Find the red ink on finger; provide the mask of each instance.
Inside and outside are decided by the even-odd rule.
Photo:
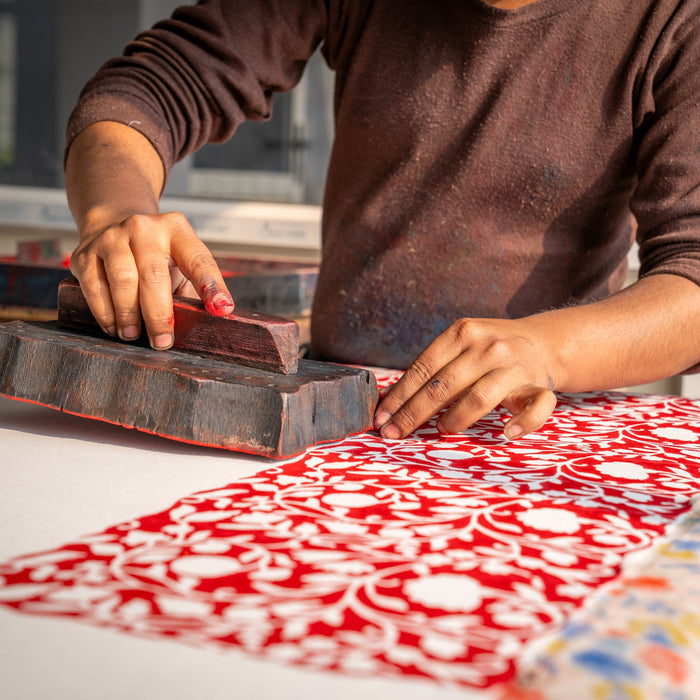
[[[215,316],[226,316],[233,312],[234,308],[234,304],[233,300],[229,295],[220,292],[211,297],[204,300],[205,307],[207,312]]]
[[[229,293],[217,291],[217,285],[212,281],[210,284],[202,284],[200,287],[200,296],[204,303],[207,312],[215,316],[226,316],[233,312],[234,308],[234,303],[232,298]]]

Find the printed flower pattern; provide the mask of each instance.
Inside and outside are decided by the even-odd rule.
[[[516,664],[529,643],[561,628],[581,604],[618,575],[625,557],[649,550],[675,519],[688,510],[700,476],[700,406],[690,400],[605,393],[561,397],[556,412],[541,432],[510,444],[502,437],[503,415],[495,411],[462,435],[441,436],[432,420],[404,441],[386,442],[373,432],[309,450],[300,458],[272,465],[255,475],[212,490],[185,496],[164,512],[137,517],[53,550],[19,557],[0,565],[0,602],[25,613],[69,617],[139,635],[219,648],[233,645],[270,660],[353,674],[415,675],[472,688],[489,688],[515,677]],[[397,375],[379,372],[380,385],[388,385]]]

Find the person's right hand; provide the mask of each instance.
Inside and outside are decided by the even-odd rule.
[[[186,218],[180,213],[159,213],[159,197],[164,185],[164,167],[159,154],[146,137],[132,127],[116,122],[103,121],[92,124],[81,131],[70,145],[66,160],[66,195],[79,232],[79,245],[72,254],[70,268],[80,284],[94,317],[106,333],[130,340],[138,338],[144,325],[151,345],[157,349],[167,349],[173,344],[174,332],[172,294],[176,293],[201,298],[209,312],[215,315],[226,315],[232,312],[234,304],[220,271],[209,250],[196,235]]]
[[[106,333],[128,341],[138,338],[144,325],[153,349],[166,349],[172,346],[174,339],[172,294],[201,298],[209,312],[215,315],[227,315],[233,311],[234,303],[215,260],[205,245],[196,235],[186,218],[179,213],[132,215],[93,234],[82,234],[80,243],[71,256],[70,270],[79,282],[95,319]]]

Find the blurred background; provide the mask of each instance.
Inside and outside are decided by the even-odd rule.
[[[121,52],[125,44],[139,32],[171,13],[184,0],[0,0],[0,183],[32,187],[61,187],[63,183],[62,162],[65,124],[82,86],[105,60]],[[298,89],[276,97],[273,120],[268,124],[246,123],[239,131],[240,137],[222,146],[205,148],[179,167],[168,189],[170,195],[215,197],[320,204],[332,129],[331,109],[332,79],[320,57],[315,57]]]
[[[141,30],[170,15],[177,6],[191,3],[181,0],[0,0],[0,254],[10,254],[14,237],[33,236],[59,231],[70,249],[73,224],[62,193],[63,181],[62,157],[66,122],[83,85],[106,59],[121,53],[124,46]],[[272,121],[264,124],[244,123],[233,140],[223,145],[208,146],[176,166],[168,184],[165,206],[182,209],[195,220],[201,236],[217,247],[251,250],[277,248],[276,253],[312,260],[318,256],[320,214],[319,209],[332,137],[332,76],[319,54],[314,56],[299,87],[291,93],[276,96]],[[246,208],[228,206],[231,202],[246,202]],[[251,229],[250,216],[261,223]]]

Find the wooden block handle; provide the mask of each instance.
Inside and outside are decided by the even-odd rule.
[[[299,328],[295,321],[280,317],[237,308],[233,314],[222,317],[215,317],[207,313],[201,301],[175,295],[174,304],[175,349],[224,360],[249,367],[285,374],[295,374],[298,368]],[[63,326],[82,329],[99,329],[77,281],[72,278],[60,282],[58,298],[58,323]]]

